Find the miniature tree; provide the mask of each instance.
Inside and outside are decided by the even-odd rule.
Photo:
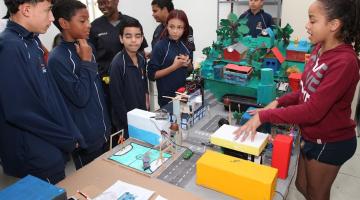
[[[276,36],[277,39],[276,42],[277,45],[281,45],[281,41],[283,41],[283,43],[282,45],[286,46],[288,45],[290,41],[290,37],[291,33],[293,33],[294,30],[293,29],[289,24],[285,24],[287,25],[283,28],[277,25],[274,26],[274,32]]]
[[[216,31],[218,40],[215,43],[214,41],[212,45],[213,46],[204,48],[202,52],[208,57],[220,58],[223,57],[222,53],[224,48],[233,44],[240,41],[243,37],[243,35],[248,33],[249,29],[246,24],[247,24],[247,19],[245,18],[239,19],[237,15],[233,13],[230,13],[227,19],[221,19],[220,24],[220,28]]]
[[[239,111],[240,112],[236,111],[233,113],[233,117],[236,121],[237,122],[235,123],[239,125],[240,124],[240,120],[242,116],[244,113]]]

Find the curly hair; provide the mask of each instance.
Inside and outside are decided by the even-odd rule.
[[[360,0],[318,0],[324,7],[328,20],[338,19],[342,22],[342,26],[339,32],[338,37],[343,40],[347,44],[352,44],[356,53],[359,55],[360,49]]]

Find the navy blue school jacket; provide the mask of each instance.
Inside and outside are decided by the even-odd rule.
[[[1,62],[0,71],[0,157],[2,161],[2,165],[5,173],[13,176],[20,177],[31,174],[41,178],[45,178],[53,174],[64,171],[64,161],[63,153],[74,151],[76,142],[82,146],[86,146],[83,138],[73,121],[53,78],[49,73],[44,59],[40,41],[37,36],[15,22],[9,21],[5,30],[0,35],[0,58]]]
[[[183,41],[179,40],[178,41],[172,40],[167,37],[163,39],[156,43],[152,52],[150,60],[148,64],[147,72],[149,80],[155,81],[155,75],[156,71],[164,69],[172,65],[176,56],[181,55],[179,54],[188,55],[192,60],[193,56],[193,52],[187,47]],[[158,102],[161,108],[171,100],[161,96],[175,96],[175,91],[181,87],[185,86],[186,79],[188,71],[186,67],[181,67],[164,77],[157,79],[156,81],[158,92]]]
[[[246,18],[248,19],[247,26],[248,26],[250,30],[249,35],[253,36],[251,37],[256,37],[260,34],[262,30],[268,28],[273,28],[270,26],[274,25],[274,23],[271,15],[267,13],[262,9],[257,13],[254,15],[251,11],[250,9],[249,9],[241,15],[240,16],[239,18]]]
[[[59,88],[68,107],[74,121],[78,127],[86,142],[89,147],[83,148],[90,152],[97,150],[103,146],[111,132],[111,128],[107,106],[104,101],[104,95],[98,73],[97,64],[94,55],[92,62],[82,61],[76,51],[74,42],[67,42],[63,41],[49,53],[49,68]]]
[[[131,59],[125,50],[122,50],[115,56],[110,66],[110,94],[112,105],[112,113],[113,123],[116,127],[117,130],[123,129],[127,129],[127,112],[132,110],[135,108],[146,110],[146,100],[145,96],[148,92],[148,88],[146,72],[146,61],[144,57],[139,53],[137,53],[138,67],[134,65]]]

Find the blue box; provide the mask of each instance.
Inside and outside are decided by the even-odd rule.
[[[252,116],[248,113],[248,111],[258,109],[254,107],[248,107],[244,114],[242,116],[240,120],[240,125],[244,125]]]
[[[306,53],[310,51],[311,45],[310,43],[305,40],[300,40],[296,45],[294,41],[290,41],[289,45],[287,46],[287,50],[298,51],[298,52],[302,52]]]
[[[280,69],[281,65],[279,61],[275,58],[264,58],[263,67],[264,68],[270,68],[274,71],[272,72],[276,72]]]
[[[15,183],[0,191],[0,199],[9,200],[24,200],[22,199],[31,200],[67,200],[67,196],[65,190],[61,188],[59,188],[40,179],[30,175],[28,175]]]

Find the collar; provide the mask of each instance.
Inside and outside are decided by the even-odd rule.
[[[123,16],[123,15],[120,11],[119,13],[118,11],[119,15],[118,19],[121,20]]]
[[[39,34],[36,34],[32,32],[30,32],[25,28],[19,24],[11,20],[9,20],[6,27],[11,30],[17,33],[24,38],[33,38],[37,36]]]
[[[168,35],[166,39],[169,41],[171,42],[169,43],[179,44],[180,43],[182,39],[181,38],[178,40],[174,40],[169,38],[169,37]]]
[[[249,10],[248,8],[247,13],[255,16],[258,15],[265,13],[264,12],[264,10],[262,9],[259,10],[259,12],[254,15],[253,13],[252,12],[250,8]]]
[[[65,45],[63,46],[71,47],[75,48],[75,45],[76,41],[73,41],[69,42],[64,40],[62,36],[61,37],[61,41],[60,45]]]
[[[121,51],[123,55],[125,60],[124,61],[124,62],[129,64],[126,66],[130,66],[138,68],[135,65],[125,49],[124,49]],[[139,67],[143,65],[144,60],[143,56],[138,53],[136,54],[138,61],[138,63]]]

